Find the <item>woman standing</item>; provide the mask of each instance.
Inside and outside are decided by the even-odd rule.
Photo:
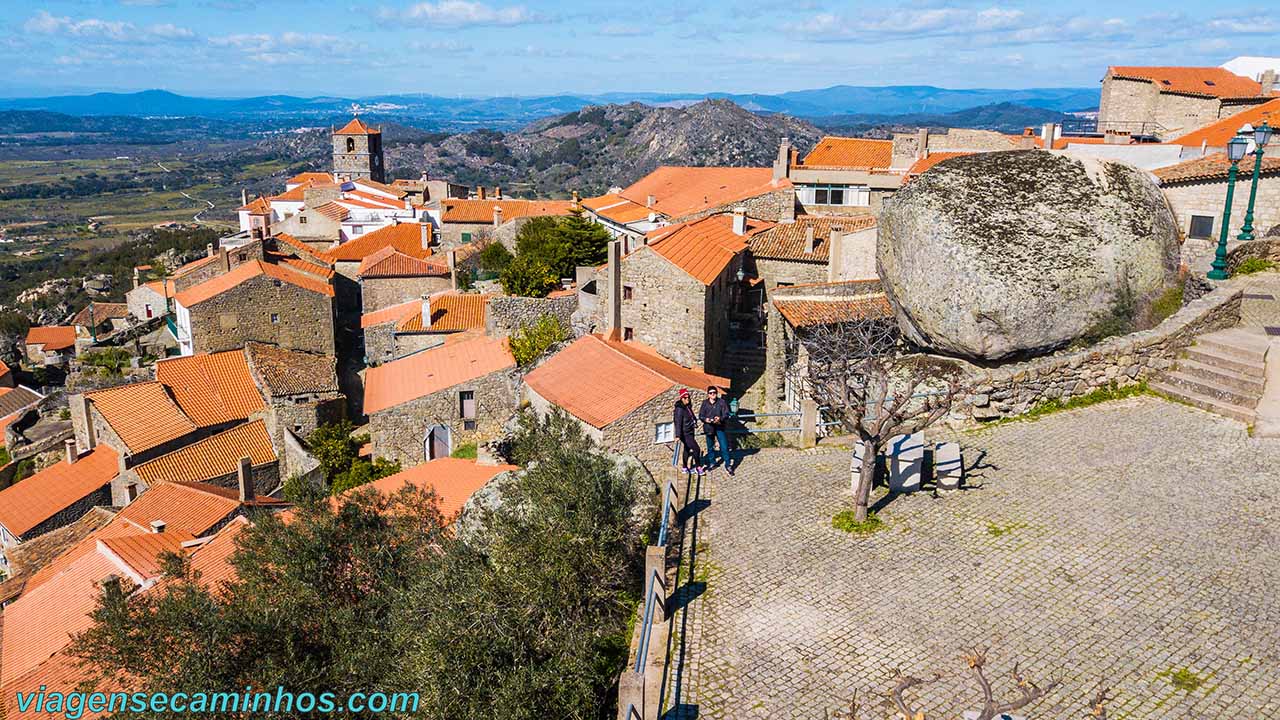
[[[680,467],[686,470],[690,470],[700,475],[704,474],[705,470],[703,466],[701,449],[696,440],[696,434],[698,421],[693,409],[690,394],[688,388],[681,388],[673,412],[673,420],[674,436],[683,448],[679,462]],[[694,464],[691,469],[689,463],[691,458]]]

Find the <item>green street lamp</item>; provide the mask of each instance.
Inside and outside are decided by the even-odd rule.
[[[1245,156],[1249,139],[1244,134],[1237,134],[1227,143],[1227,155],[1230,162],[1226,200],[1223,215],[1220,236],[1211,270],[1206,276],[1211,280],[1226,280],[1229,276],[1227,270],[1227,245],[1229,233],[1229,225],[1233,199],[1234,189],[1238,171],[1238,163]]]
[[[1273,130],[1264,118],[1261,125],[1253,129],[1255,147],[1253,172],[1249,199],[1243,227],[1237,239],[1241,241],[1250,241],[1254,239],[1253,231],[1254,207],[1265,145],[1270,141]]]

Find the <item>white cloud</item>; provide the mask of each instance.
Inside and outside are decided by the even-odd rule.
[[[606,36],[621,37],[630,37],[643,35],[651,33],[652,31],[638,26],[618,23],[607,23],[597,29],[598,34]]]
[[[25,22],[23,28],[30,34],[59,35],[90,40],[105,40],[117,42],[143,42],[157,40],[183,40],[195,38],[195,33],[189,29],[171,24],[157,24],[141,29],[131,23],[123,21],[113,21],[94,18],[76,19],[66,16],[56,16],[44,10],[40,10]]]
[[[439,2],[425,2],[412,5],[402,14],[409,19],[443,27],[489,26],[511,26],[538,22],[542,19],[522,5],[498,7],[468,0],[439,0]]]
[[[236,34],[212,38],[209,44],[220,47],[231,47],[248,51],[264,53],[282,50],[325,49],[333,50],[350,46],[349,42],[336,36],[324,34],[300,33],[291,31],[275,35],[266,33]]]

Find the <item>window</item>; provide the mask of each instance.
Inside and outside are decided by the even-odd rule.
[[[476,408],[474,391],[459,391],[459,410],[460,416],[463,420],[463,429],[466,431],[474,431],[476,428]]]
[[[352,225],[352,235],[359,235],[363,234],[363,227],[359,225]]]
[[[355,140],[352,138],[346,138],[346,151],[349,153],[355,151]]]
[[[623,327],[623,339],[626,341],[630,341],[634,339],[634,329],[630,327]]]
[[[271,313],[270,318],[270,322],[273,324],[279,324],[279,315],[276,313]]]
[[[674,424],[669,422],[655,424],[654,429],[654,442],[659,443],[672,442],[674,439]]]
[[[630,285],[623,285],[623,300],[633,300],[634,287]]]
[[[1213,234],[1214,220],[1213,216],[1207,216],[1193,215],[1191,218],[1190,229],[1188,236],[1195,239],[1212,239]]]
[[[299,224],[307,224],[308,220],[307,216],[303,215],[299,215]]]
[[[803,203],[811,203],[821,205],[870,206],[870,187],[860,185],[811,185],[798,188],[797,193],[799,200]]]
[[[239,263],[243,263],[247,261],[247,252],[240,252],[237,256],[237,260]]]
[[[130,484],[127,488],[127,494],[129,502],[136,500],[139,494],[138,486],[135,484]]]
[[[468,232],[461,233],[461,238],[462,242],[466,243],[467,242],[471,242],[472,238],[472,233]]]
[[[151,303],[145,303],[145,317],[149,319],[153,317],[153,309]]]

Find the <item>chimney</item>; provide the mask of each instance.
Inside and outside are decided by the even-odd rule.
[[[428,174],[426,171],[422,172],[420,178],[420,182],[424,183],[428,182],[429,178]]]
[[[230,269],[230,256],[226,248],[221,248],[219,251],[220,262],[223,272],[228,272]]]
[[[805,248],[804,252],[807,254],[813,254],[815,247],[815,234],[813,224],[807,224],[805,230]]]
[[[502,199],[502,192],[500,186],[495,186],[494,191],[494,195],[495,199],[500,200]]]
[[[482,186],[477,186],[477,198],[481,200],[486,199],[486,189]]]
[[[165,521],[160,519],[157,519],[150,522],[151,533],[160,534],[164,533],[167,525]]]
[[[615,240],[610,242],[608,247],[609,303],[609,312],[607,320],[607,328],[610,333],[621,333],[621,298],[622,294],[620,261],[622,254],[622,240]]]
[[[835,282],[843,278],[843,269],[844,234],[842,228],[833,227],[830,232],[828,242],[828,282]]]
[[[432,232],[431,223],[424,221],[427,219],[423,217],[423,222],[420,223],[420,242],[421,248],[425,250],[431,247]]]
[[[783,137],[781,140],[778,154],[775,160],[773,170],[773,180],[780,180],[789,176],[790,161],[791,153],[791,145],[788,137]]]
[[[73,438],[67,438],[64,443],[67,463],[70,464],[74,464],[78,458],[78,450],[76,440]]]
[[[746,216],[744,207],[739,206],[734,209],[732,220],[732,228],[735,235],[743,236],[746,232]]]
[[[252,467],[252,463],[250,457],[242,457],[239,461],[237,469],[237,478],[239,493],[239,501],[242,503],[252,502],[256,496],[253,482]]]
[[[241,194],[242,206],[247,205],[249,201],[247,190],[246,188],[241,188]]]
[[[1053,142],[1055,138],[1055,124],[1050,122],[1042,124],[1040,136],[1044,149],[1052,149]]]
[[[493,209],[493,223],[496,228],[501,225],[503,221],[503,212],[500,206],[495,205]]]
[[[413,209],[412,203],[410,197],[406,196],[403,200],[404,208],[407,211],[412,211]]]
[[[81,414],[84,419],[86,428],[85,439],[86,451],[92,451],[96,446],[96,434],[92,416],[90,398],[82,393],[78,395],[78,402],[80,405]]]
[[[652,208],[656,202],[656,197],[650,193],[646,198],[646,203],[645,208]]]
[[[1268,69],[1260,75],[1261,93],[1264,96],[1269,96],[1274,92],[1276,84],[1277,74],[1276,69]]]
[[[450,278],[451,289],[456,290],[458,289],[456,265],[456,250],[450,249],[446,255]]]
[[[212,257],[214,254],[214,246],[212,243],[208,243],[206,246],[207,257]]]
[[[139,287],[140,283],[140,270],[138,267],[134,267],[133,272],[133,289]]]
[[[917,129],[917,138],[916,159],[924,159],[928,157],[929,153],[929,129],[926,127]]]
[[[431,301],[431,295],[423,295],[421,303],[422,319],[422,325],[424,329],[430,329],[432,316]]]

